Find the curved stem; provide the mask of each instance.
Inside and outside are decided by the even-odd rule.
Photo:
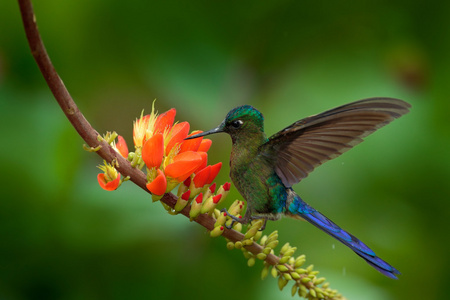
[[[129,176],[131,180],[145,191],[149,193],[146,187],[146,176],[141,170],[132,167],[130,163],[113,149],[106,141],[96,139],[99,135],[97,131],[92,127],[78,108],[55,69],[48,55],[39,33],[32,5],[30,0],[18,0],[25,31],[30,48],[33,56],[38,65],[41,72],[56,100],[70,122],[78,133],[91,148],[101,147],[96,153],[110,164],[114,159],[117,163],[115,168],[124,176]],[[214,227],[215,219],[205,214],[198,217],[195,221],[207,229],[211,231]],[[231,229],[225,229],[223,236],[234,242],[243,240],[244,234]],[[160,201],[161,201],[173,208],[175,205],[177,197],[171,193],[167,193]],[[257,254],[263,250],[260,245],[254,243],[246,248],[251,252]],[[266,261],[273,265],[277,264],[279,258],[271,254],[267,256]],[[189,213],[190,207],[188,206],[181,211],[181,214],[189,218]]]

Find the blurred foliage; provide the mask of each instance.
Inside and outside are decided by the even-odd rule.
[[[305,200],[361,239],[402,272],[398,281],[388,279],[377,273],[352,252],[308,224],[287,219],[267,224],[268,232],[278,228],[281,243],[289,241],[344,295],[350,299],[441,299],[446,293],[449,277],[448,240],[450,201],[449,117],[450,82],[450,2],[354,1],[155,1],[43,0],[34,2],[39,28],[54,64],[82,111],[98,131],[116,130],[131,143],[132,122],[144,108],[149,112],[153,98],[160,112],[176,106],[179,120],[188,120],[194,128],[206,130],[216,126],[232,107],[245,103],[255,105],[266,116],[266,130],[270,135],[299,119],[351,101],[374,96],[386,96],[404,99],[414,105],[411,113],[382,129],[353,150],[321,167],[295,188]],[[0,1],[0,124],[3,145],[0,149],[2,195],[0,205],[0,299],[142,299],[157,296],[159,300],[186,297],[225,299],[234,298],[246,299],[291,298],[289,291],[279,292],[274,279],[260,280],[261,263],[250,269],[239,252],[226,250],[224,239],[210,239],[203,229],[180,216],[171,217],[144,192],[129,183],[116,192],[105,192],[97,186],[96,177],[99,158],[82,150],[82,142],[57,106],[30,54],[15,1]],[[209,162],[227,161],[230,149],[229,137],[219,135],[214,137]],[[228,181],[228,167],[225,163],[218,182]],[[229,201],[239,197],[235,190],[229,197]]]

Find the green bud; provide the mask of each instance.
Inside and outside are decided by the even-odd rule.
[[[280,264],[284,264],[288,262],[286,261],[288,261],[290,257],[289,256],[285,256],[281,258],[280,258],[278,262]]]
[[[290,281],[288,280],[292,280],[292,276],[288,273],[284,273],[283,275],[284,279]]]
[[[230,250],[234,249],[235,248],[235,244],[232,242],[228,242],[227,244],[227,248]]]
[[[285,243],[287,244],[284,244],[280,251],[280,254],[284,255],[285,252],[289,250],[287,249],[290,249],[290,247],[289,243]]]
[[[224,213],[220,213],[219,211],[219,215],[216,217],[216,221],[214,225],[215,227],[224,225],[227,218]]]
[[[233,229],[239,232],[243,231],[242,230],[242,224],[237,222],[233,225]]]
[[[304,285],[300,285],[299,288],[299,294],[300,296],[306,298],[307,293],[308,295],[308,291],[307,289]],[[300,295],[300,293],[301,291],[302,295]]]
[[[274,240],[269,242],[266,244],[266,247],[268,247],[272,249],[273,249],[278,245],[279,241],[278,240]]]
[[[281,289],[282,291],[284,287],[285,287],[288,282],[288,281],[283,278],[281,275],[278,279],[278,286],[281,292]]]
[[[269,243],[270,242],[278,239],[278,231],[274,230],[276,231],[273,231],[270,235],[269,233],[268,240],[267,242]]]
[[[203,202],[200,213],[202,214],[211,212],[215,209],[216,205],[213,201],[213,197],[211,196],[204,200]]]
[[[247,240],[243,240],[242,243],[244,246],[249,246],[253,244],[253,240],[251,239],[245,239]]]
[[[318,285],[322,284],[326,279],[325,277],[321,277],[315,280],[315,284]]]
[[[254,266],[255,262],[255,257],[251,257],[249,258],[247,263],[249,267],[250,267]]]
[[[307,296],[307,290],[305,293],[305,291],[301,289],[301,287],[305,287],[301,285],[298,291],[298,293],[301,298],[305,298],[306,300]]]
[[[295,272],[299,274],[303,274],[307,273],[307,270],[306,270],[302,268],[298,268],[294,270],[296,271]]]
[[[298,268],[302,266],[306,260],[306,259],[305,255],[301,255],[295,259],[295,263],[294,264],[295,268]]]
[[[320,289],[316,288],[318,289],[315,289],[316,293],[317,293],[317,297],[320,299],[324,299],[324,295],[321,293]]]
[[[264,248],[262,252],[267,255],[270,254],[270,253],[272,249],[268,247]]]
[[[283,255],[283,256],[287,256],[289,257],[293,255],[297,249],[296,247],[292,247],[286,251]]]
[[[295,283],[292,287],[291,292],[292,297],[296,294],[298,289],[298,285],[296,284]]]
[[[253,238],[254,241],[258,241],[261,237],[262,235],[262,231],[258,230],[254,237]]]
[[[289,270],[285,265],[281,264],[277,264],[275,267],[281,272],[287,272]]]
[[[197,217],[200,213],[202,205],[200,202],[200,204],[195,201],[193,201],[191,207],[189,214],[190,215],[190,219],[191,221]]]
[[[268,235],[264,235],[261,239],[260,241],[260,245],[264,245],[266,242],[268,237],[266,236]]]
[[[241,249],[245,258],[247,259],[251,259],[249,258],[253,257],[253,254],[248,251],[243,247]]]
[[[222,235],[222,234],[224,230],[224,226],[219,226],[215,227],[210,233],[210,236],[213,237],[217,237],[221,235]]]
[[[293,266],[295,261],[296,260],[292,257],[290,257],[288,262],[289,264],[289,265]]]
[[[273,266],[271,270],[271,274],[275,279],[278,275],[278,270],[274,267]]]
[[[249,239],[251,238],[258,232],[259,228],[255,226],[251,226],[253,227],[250,227],[246,233],[245,232],[244,239]]]
[[[264,279],[268,276],[269,272],[269,267],[267,266],[265,266],[262,271],[261,276],[262,281]]]
[[[268,256],[264,253],[259,253],[256,255],[256,259],[257,258],[261,260],[265,260],[267,257]]]
[[[174,210],[177,212],[179,212],[185,208],[183,207],[186,207],[189,202],[188,200],[185,200],[180,197],[177,200],[176,205],[175,203]]]
[[[303,283],[307,283],[311,281],[311,278],[307,277],[304,277],[299,280]]]

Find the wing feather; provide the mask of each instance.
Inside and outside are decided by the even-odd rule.
[[[338,156],[363,141],[363,138],[397,118],[409,112],[410,105],[402,100],[390,98],[370,98],[350,103],[298,121],[269,138],[268,142],[262,145],[261,153],[273,162],[276,171],[285,185],[289,187],[303,179],[318,166],[329,160]]]

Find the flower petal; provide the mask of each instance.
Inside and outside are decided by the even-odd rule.
[[[196,203],[201,204],[203,201],[203,194],[201,193],[195,198],[195,202],[198,202]]]
[[[111,181],[107,182],[105,178],[105,174],[104,173],[100,173],[97,175],[97,179],[99,184],[104,190],[111,191],[116,190],[119,185],[120,181],[120,174],[118,174],[117,178]]]
[[[127,158],[129,153],[127,145],[124,138],[120,135],[118,135],[118,142],[116,143],[116,147],[119,153],[125,158]]]
[[[202,187],[206,184],[209,179],[211,172],[211,166],[207,166],[195,174],[195,176],[193,179],[194,184],[196,188],[198,188]]]
[[[216,183],[212,184],[208,189],[209,189],[211,193],[214,193],[216,188]]]
[[[207,166],[207,162],[208,156],[206,152],[195,152],[197,153],[201,156],[202,160],[202,163],[200,165],[194,172],[195,173],[203,169]]]
[[[173,108],[163,113],[158,116],[155,122],[154,132],[157,133],[164,133],[165,129],[169,130],[171,129],[175,118],[176,112],[177,111]]]
[[[207,152],[211,146],[212,142],[212,140],[203,138],[199,147],[197,150],[197,151],[202,152]]]
[[[197,138],[183,141],[180,147],[180,154],[181,152],[190,151],[197,151],[201,143],[203,138],[201,137],[199,138]],[[188,135],[188,137],[197,134],[204,132],[199,130],[197,131],[195,131]]]
[[[219,195],[217,195],[213,196],[213,203],[215,204],[219,204],[217,203],[221,200],[222,196],[220,193]]]
[[[164,141],[162,133],[157,133],[148,139],[145,143],[142,149],[142,158],[148,168],[159,168],[162,162],[164,153]]]
[[[175,145],[181,143],[187,136],[188,135],[190,126],[188,122],[182,122],[177,124],[172,128],[172,129],[169,135],[169,140],[166,146],[165,153],[167,156]]]
[[[207,181],[206,184],[211,184],[214,179],[215,179],[221,168],[222,164],[222,162],[220,162],[216,164],[211,166],[211,171],[210,176]]]
[[[166,178],[163,172],[159,169],[157,171],[158,174],[154,180],[146,184],[147,189],[153,194],[158,196],[162,195],[166,192],[167,182]]]
[[[164,171],[167,176],[172,178],[179,182],[186,180],[202,163],[202,157],[199,153],[191,151],[187,151],[179,154],[175,156],[172,163],[166,166]]]
[[[191,193],[190,189],[189,191],[188,189],[186,192],[181,195],[181,197],[182,199],[187,201],[187,199],[188,201]]]

